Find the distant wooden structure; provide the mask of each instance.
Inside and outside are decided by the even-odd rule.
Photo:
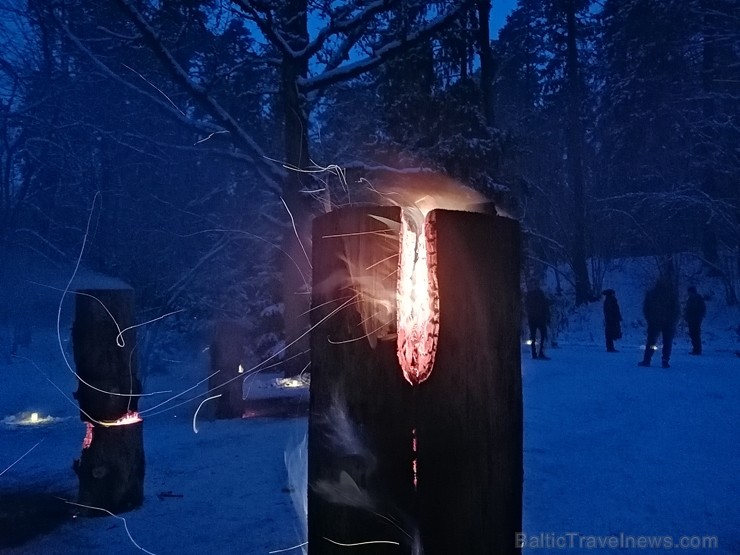
[[[248,333],[244,327],[235,322],[220,319],[215,326],[209,350],[211,363],[209,383],[209,395],[220,395],[212,401],[215,407],[213,415],[218,419],[241,418],[244,411],[243,390],[243,376],[239,375],[245,370],[241,366],[245,359]]]
[[[75,364],[79,378],[77,390],[74,395],[79,403],[81,420],[87,423],[88,429],[80,459],[75,461],[73,467],[79,478],[78,503],[106,509],[114,513],[127,511],[142,505],[145,465],[143,443],[143,423],[130,416],[137,413],[141,384],[138,378],[135,328],[119,333],[135,324],[134,309],[134,292],[130,289],[96,289],[77,291],[72,335]],[[85,511],[91,516],[106,515],[101,511]]]
[[[517,221],[485,214],[440,210],[434,211],[439,299],[439,331],[435,365],[427,381],[412,387],[404,378],[396,354],[395,329],[388,328],[368,338],[367,313],[382,312],[384,303],[395,304],[395,281],[398,259],[388,252],[398,248],[398,240],[383,222],[400,221],[400,210],[394,207],[353,207],[332,212],[315,219],[313,235],[312,364],[308,457],[308,542],[309,554],[345,554],[349,543],[387,541],[366,548],[375,554],[414,553],[419,546],[425,555],[519,554],[514,535],[521,530],[522,494],[522,401],[519,340],[520,300],[519,288],[520,238]]]

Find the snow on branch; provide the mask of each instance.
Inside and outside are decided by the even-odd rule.
[[[329,38],[334,35],[344,34],[348,35],[339,48],[335,58],[343,60],[362,35],[362,31],[366,25],[374,16],[395,6],[399,2],[389,2],[385,0],[375,0],[364,7],[362,11],[350,18],[339,17],[331,19],[330,23],[319,31],[315,39],[308,44],[298,55],[307,59],[319,52]]]
[[[269,41],[284,57],[291,58],[297,58],[301,55],[293,50],[290,45],[275,28],[272,11],[269,5],[263,2],[243,0],[231,0],[235,5],[239,7],[246,16],[257,25],[260,31]]]
[[[132,21],[142,35],[143,39],[149,46],[175,79],[229,131],[252,159],[260,176],[269,182],[281,182],[283,171],[273,165],[268,163],[265,154],[256,142],[242,127],[229,112],[220,105],[204,88],[193,81],[189,76],[187,72],[177,61],[160,39],[157,32],[142,15],[130,0],[115,0]]]
[[[299,80],[299,85],[304,92],[310,92],[326,88],[336,83],[357,77],[377,67],[415,44],[424,40],[443,28],[458,16],[473,3],[472,0],[464,0],[444,14],[432,20],[426,25],[400,39],[387,43],[372,55],[348,64],[336,67],[313,77]]]

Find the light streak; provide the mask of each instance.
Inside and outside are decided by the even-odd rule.
[[[207,141],[211,139],[214,135],[227,133],[226,134],[231,133],[227,130],[219,130],[221,131],[216,131],[211,133],[206,137],[195,142],[194,146]]]
[[[344,340],[332,340],[331,338],[327,338],[328,343],[335,345],[339,345],[351,343],[359,341],[369,337],[378,332],[389,325],[390,321],[382,323],[376,328],[368,332],[361,336]],[[378,313],[365,320],[366,321],[370,319],[375,317]],[[363,322],[357,325],[362,325]]]
[[[65,298],[70,292],[70,288],[78,272],[85,249],[90,231],[92,219],[96,202],[100,196],[100,192],[98,190],[94,196],[90,210],[82,243],[72,274],[62,292],[57,311],[56,328],[57,340],[62,358],[66,366],[79,381],[88,387],[101,393],[123,397],[135,395],[136,396],[146,396],[159,394],[160,392],[145,394],[125,394],[103,390],[85,381],[72,367],[65,353],[61,337],[61,316],[63,303]],[[116,344],[120,347],[122,347],[118,339],[121,335],[120,327],[110,312],[101,301],[92,295],[79,292],[79,294],[90,296],[100,303],[113,320],[116,327],[119,331],[119,335],[116,339]]]
[[[111,516],[122,521],[124,525],[125,531],[128,537],[135,547],[144,552],[150,555],[157,555],[150,551],[149,551],[141,546],[136,542],[131,534],[129,529],[125,518],[115,514],[108,510],[104,508],[82,504],[70,501],[62,498],[57,498],[68,504],[84,508],[101,511],[106,513]]]
[[[140,411],[140,414],[143,415],[156,409],[157,408],[166,404],[182,395],[191,391],[221,371],[217,370],[211,374],[202,380],[201,380],[189,388],[147,409]]]
[[[198,431],[196,423],[199,411],[204,404],[210,400],[218,398],[222,396],[222,394],[218,394],[207,398],[202,401],[201,402],[194,413],[193,417],[192,426],[194,433],[197,435]]]
[[[395,541],[387,540],[375,540],[362,542],[350,543],[344,543],[336,541],[326,537],[323,537],[323,539],[329,542],[342,547],[355,547],[371,545],[379,544],[394,545],[400,545],[400,543]]]
[[[293,230],[297,240],[303,252],[308,264],[310,268],[312,268],[312,264],[310,259],[301,239],[297,229],[293,215],[284,199],[281,196],[280,199],[284,206],[290,218]]]
[[[308,541],[307,541],[305,542],[304,542],[288,548],[281,549],[269,551],[268,553],[272,555],[273,554],[281,553],[297,549],[304,547],[308,545]]]
[[[245,374],[239,374],[228,380],[210,389],[209,393],[218,389],[226,386],[237,379],[244,379],[263,370],[265,363],[275,358],[313,331],[317,327],[330,318],[345,308],[353,303],[359,298],[359,293],[351,297],[335,309],[321,319],[298,337],[281,349],[260,363],[245,371]],[[160,411],[152,413],[150,416],[157,415],[197,399],[206,394],[199,394]],[[170,401],[168,400],[160,404],[160,405]],[[140,411],[143,414],[148,411]]]
[[[26,357],[21,356],[17,355],[12,355],[16,358],[24,359],[31,363],[34,367],[53,387],[57,389],[62,396],[77,410],[86,416],[89,421],[98,424],[103,424],[94,418],[85,411],[59,388],[38,366],[33,360]]]
[[[39,441],[29,449],[22,455],[0,473],[0,477],[8,471],[19,462],[35,449],[38,445],[44,441],[44,439],[42,439]]]
[[[127,65],[122,63],[123,67],[128,69],[140,77],[144,81],[156,90],[177,110],[183,117],[187,118],[187,116],[170,98],[167,94],[158,87],[145,78],[142,74]]]
[[[165,314],[153,319],[137,324],[128,327],[121,330],[116,323],[116,327],[120,330],[118,335],[116,339],[116,344],[120,347],[124,347],[125,343],[122,337],[123,334],[127,331],[158,321],[167,317],[184,311],[184,309],[179,309]]]

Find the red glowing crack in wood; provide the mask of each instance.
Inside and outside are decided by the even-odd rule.
[[[82,446],[83,450],[89,448],[92,443],[95,425],[96,424],[102,427],[110,427],[134,424],[142,421],[142,419],[138,412],[132,411],[128,411],[126,414],[114,421],[96,421],[95,424],[86,421],[86,431]]]
[[[428,378],[433,369],[439,329],[439,301],[437,275],[436,230],[434,213],[430,212],[422,221],[420,230],[415,229],[414,222],[402,213],[401,224],[399,270],[397,297],[398,304],[397,317],[397,354],[405,379],[412,385],[420,384]]]

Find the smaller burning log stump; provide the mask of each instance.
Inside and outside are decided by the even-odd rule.
[[[79,478],[78,502],[82,505],[101,508],[116,513],[130,510],[142,505],[144,475],[143,424],[137,413],[141,385],[137,376],[138,366],[135,354],[136,334],[134,329],[120,332],[134,324],[134,298],[132,289],[79,291],[76,298],[75,317],[72,332],[74,358],[78,376],[78,388],[74,395],[80,406],[80,419],[88,425],[80,459],[74,461],[73,467]],[[90,516],[105,515],[103,511],[84,511]]]
[[[315,219],[313,242],[312,372],[308,448],[308,545],[310,554],[346,554],[347,546],[371,542],[368,552],[438,555],[514,555],[520,553],[515,543],[522,516],[522,437],[523,427],[519,337],[520,305],[519,293],[520,243],[518,222],[487,214],[433,209],[421,227],[417,221],[416,235],[427,242],[403,234],[409,226],[397,207],[353,207],[332,212]],[[422,297],[430,302],[421,311],[427,322],[399,330],[405,321],[396,319],[404,304]],[[398,282],[407,253],[410,264],[423,264],[417,283],[424,285],[421,292]]]
[[[244,411],[243,391],[242,393],[243,380],[238,378],[243,371],[240,367],[245,359],[247,331],[236,322],[222,320],[217,322],[210,347],[211,369],[211,375],[209,379],[209,395],[221,395],[214,401],[215,405],[215,418],[221,419],[241,418]]]

